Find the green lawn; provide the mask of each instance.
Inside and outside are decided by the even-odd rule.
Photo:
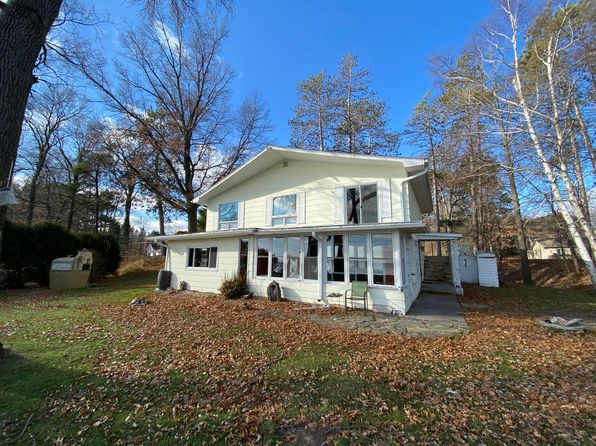
[[[102,288],[57,292],[46,290],[0,292],[0,339],[12,352],[0,360],[0,444],[289,444],[402,444],[408,442],[427,444],[589,444],[594,440],[595,344],[593,334],[557,334],[535,324],[537,313],[578,313],[593,318],[595,293],[538,288],[468,289],[465,301],[488,303],[490,307],[465,312],[472,333],[448,338],[421,339],[353,332],[289,318],[272,317],[267,310],[293,311],[295,304],[251,301],[252,311],[242,310],[242,302],[224,300],[217,296],[174,293],[153,297],[153,304],[141,307],[128,305],[134,297],[150,295],[156,279],[154,273],[140,273],[106,281]]]

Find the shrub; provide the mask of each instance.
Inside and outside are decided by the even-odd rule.
[[[120,247],[118,241],[113,234],[105,233],[86,233],[78,235],[79,243],[79,250],[84,248],[94,250],[101,258],[103,265],[102,271],[104,275],[109,274],[114,274],[117,270],[121,260]]]
[[[49,281],[49,271],[52,262],[55,258],[73,255],[83,248],[91,249],[97,252],[95,267],[100,266],[99,275],[113,274],[117,269],[121,258],[119,245],[115,237],[110,234],[83,234],[77,235],[67,231],[59,225],[54,223],[44,223],[28,227],[24,225],[6,222],[2,251],[4,268],[11,279],[11,286],[21,286],[28,281],[35,281],[46,286]]]
[[[226,275],[220,286],[219,290],[226,299],[237,299],[241,297],[247,293],[246,275],[237,273],[230,277]]]

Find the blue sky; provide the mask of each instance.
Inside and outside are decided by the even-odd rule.
[[[224,56],[234,69],[237,75],[233,92],[240,97],[255,89],[261,93],[270,109],[275,128],[271,138],[273,143],[288,145],[290,137],[289,121],[296,103],[296,86],[300,81],[322,69],[335,71],[341,56],[349,52],[359,57],[361,64],[373,73],[373,88],[390,107],[391,127],[396,130],[402,129],[415,105],[433,84],[429,74],[429,58],[437,53],[460,50],[480,23],[490,15],[493,9],[493,2],[488,0],[432,1],[313,1],[254,0],[238,2],[230,29],[230,37],[225,47]],[[412,155],[413,149],[401,146],[402,155]]]
[[[433,85],[429,70],[431,57],[439,53],[460,51],[480,23],[491,15],[494,5],[492,0],[365,1],[341,0],[238,0],[222,56],[231,66],[237,74],[232,88],[234,101],[239,105],[243,98],[255,90],[260,93],[270,111],[273,127],[270,144],[288,145],[290,138],[289,120],[296,104],[296,84],[323,69],[334,73],[341,57],[348,52],[358,56],[362,66],[370,70],[373,76],[372,89],[390,106],[390,127],[394,130],[402,130],[414,106]],[[107,0],[97,4],[98,10],[108,10],[117,24],[138,20],[138,7],[132,7],[123,0]],[[157,227],[156,218],[136,209],[133,213],[133,226],[143,226],[149,231]],[[166,233],[186,228],[186,222],[184,216],[167,224]],[[402,156],[418,156],[423,148],[411,147],[403,144],[400,150]],[[108,38],[115,38],[116,34],[108,34]]]
[[[390,107],[390,125],[393,130],[402,130],[414,106],[433,85],[429,74],[430,58],[438,53],[460,51],[479,24],[491,14],[494,4],[492,0],[365,1],[341,0],[238,0],[230,26],[230,36],[225,45],[222,56],[234,69],[236,76],[233,86],[234,101],[239,104],[245,96],[255,90],[261,94],[270,112],[274,127],[270,140],[271,144],[288,145],[290,138],[289,120],[296,102],[296,84],[323,69],[334,73],[342,55],[349,52],[358,56],[362,66],[370,70],[373,76],[372,87]],[[121,0],[109,0],[98,5],[98,9],[108,9],[116,22],[123,20],[135,21],[135,10]],[[401,154],[405,156],[417,155],[418,149],[402,145]]]

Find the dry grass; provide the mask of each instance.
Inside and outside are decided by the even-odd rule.
[[[138,273],[146,271],[158,271],[164,268],[164,257],[160,256],[155,257],[141,256],[128,256],[123,259],[118,270],[117,275],[121,276],[133,273]]]
[[[536,286],[545,287],[562,288],[585,289],[589,289],[591,285],[589,277],[587,273],[583,268],[580,273],[576,273],[572,261],[554,260],[546,260],[536,259],[530,261],[534,283]],[[519,257],[511,257],[503,260],[499,265],[499,274],[500,282],[506,286],[513,286],[522,284],[520,261]]]

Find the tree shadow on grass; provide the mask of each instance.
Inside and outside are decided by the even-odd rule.
[[[81,372],[74,371],[45,364],[41,362],[35,361],[14,352],[9,352],[0,358],[0,416],[18,416],[33,411],[43,403],[50,392],[54,391],[63,385],[73,381],[81,376]]]
[[[32,360],[15,352],[7,351],[0,359],[0,444],[7,442],[11,444],[19,444],[14,442],[25,437],[25,431],[32,427],[45,410],[48,397],[65,385],[76,380],[81,376],[81,372],[77,372],[63,368],[48,365],[41,362]]]

